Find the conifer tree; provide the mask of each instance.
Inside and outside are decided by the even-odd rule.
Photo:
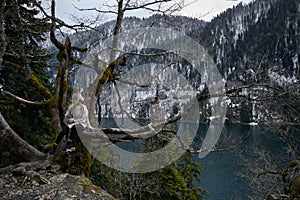
[[[32,77],[38,77],[38,81],[48,88],[51,88],[47,75],[46,67],[49,56],[43,48],[41,42],[45,41],[46,34],[49,29],[49,24],[46,19],[38,17],[39,11],[34,7],[35,0],[13,0],[11,1],[6,1],[6,5],[3,8],[2,19],[1,23],[5,26],[1,29],[6,31],[1,36],[7,45],[3,52],[3,66],[0,71],[0,83],[3,87],[2,89],[20,97],[34,101],[39,101],[44,100],[42,95],[36,89],[32,83]],[[21,103],[9,98],[1,96],[1,111],[12,128],[24,139],[35,145],[40,149],[44,144],[49,143],[51,131],[48,114],[46,107],[39,107]]]

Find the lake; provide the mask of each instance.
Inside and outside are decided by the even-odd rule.
[[[265,170],[276,171],[282,171],[293,158],[287,151],[288,146],[282,139],[278,133],[263,128],[257,125],[248,125],[232,124],[223,126],[222,133],[213,151],[203,158],[199,158],[198,154],[193,155],[194,161],[200,163],[203,167],[201,178],[201,183],[196,183],[210,193],[209,197],[205,197],[206,200],[217,200],[264,199],[269,192],[277,191],[282,191],[283,187],[280,176],[268,174],[264,174],[258,177],[258,174]],[[205,124],[199,124],[198,132],[191,147],[195,150],[199,150],[208,129],[209,125]],[[118,146],[129,151],[135,152],[139,152],[143,143],[138,140],[128,143],[117,143]],[[111,127],[116,127],[116,124],[110,120],[105,120],[104,125]]]
[[[205,197],[205,199],[214,200],[262,199],[266,198],[267,194],[275,188],[278,193],[278,188],[282,190],[283,186],[280,182],[280,178],[279,176],[267,174],[257,177],[257,174],[265,170],[278,170],[280,171],[287,166],[289,156],[287,152],[286,153],[287,143],[283,142],[279,134],[267,132],[263,130],[258,126],[240,125],[237,124],[233,125],[228,125],[224,126],[223,131],[215,150],[202,159],[199,159],[197,155],[194,156],[194,160],[202,164],[203,168],[200,185],[210,193],[210,197]],[[199,130],[205,130],[206,125],[201,125]],[[284,162],[278,162],[284,159]],[[278,183],[273,181],[279,181]]]

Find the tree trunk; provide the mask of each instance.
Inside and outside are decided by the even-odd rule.
[[[0,153],[7,152],[11,155],[15,156],[11,158],[16,162],[27,162],[40,160],[45,159],[46,155],[38,150],[34,147],[29,144],[14,132],[8,124],[0,112]]]
[[[61,43],[57,41],[54,35],[53,30],[51,33],[52,42],[56,45],[59,50],[58,57],[59,62],[60,62],[58,70],[56,77],[56,86],[55,91],[50,107],[50,112],[52,116],[52,125],[56,136],[58,135],[62,128],[61,127],[61,122],[63,121],[64,115],[64,107],[66,106],[67,102],[67,95],[69,82],[68,80],[69,72],[73,64],[72,58],[71,43],[69,37],[66,38],[66,40],[65,45],[61,45]]]
[[[94,125],[95,114],[94,114],[96,102],[99,101],[100,97],[101,90],[110,78],[112,78],[114,72],[114,68],[118,65],[124,65],[126,61],[125,60],[125,55],[123,60],[122,63],[115,58],[116,54],[115,50],[118,44],[119,34],[121,29],[121,25],[124,17],[123,2],[123,0],[118,1],[118,13],[116,22],[114,28],[114,33],[113,38],[112,49],[110,56],[110,62],[108,66],[104,71],[103,73],[98,74],[98,76],[94,82],[93,84],[95,87],[95,83],[97,83],[96,89],[94,95],[91,96],[90,107],[91,112],[90,113],[91,124],[94,126],[95,124]],[[101,107],[99,102],[98,124],[99,123],[100,125],[101,117]]]

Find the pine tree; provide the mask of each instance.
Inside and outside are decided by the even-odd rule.
[[[5,36],[6,48],[3,57],[3,66],[0,72],[1,77],[0,82],[4,90],[12,93],[20,97],[34,101],[39,101],[44,100],[42,95],[36,89],[32,84],[32,78],[34,74],[40,80],[37,80],[50,89],[51,87],[46,71],[47,63],[49,56],[40,44],[45,40],[46,33],[49,29],[49,24],[46,19],[38,17],[39,11],[34,7],[35,0],[14,0],[7,1],[4,8],[3,19],[1,23],[5,24]],[[10,125],[20,136],[41,149],[44,144],[49,143],[51,132],[49,123],[49,119],[47,107],[40,107],[32,106],[17,102],[10,98],[5,97],[1,97],[1,111]]]
[[[3,14],[5,9],[6,1],[7,0],[2,0],[0,3],[0,68],[1,70],[2,62],[2,58],[4,54],[4,52],[6,48],[6,42],[5,33],[4,29],[5,31],[4,25],[5,27],[4,20],[4,14]]]

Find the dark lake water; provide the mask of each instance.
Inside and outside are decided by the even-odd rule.
[[[264,199],[271,190],[284,187],[278,183],[274,184],[274,181],[280,181],[280,177],[272,175],[273,177],[266,176],[256,177],[258,173],[264,170],[283,170],[292,158],[287,151],[287,145],[276,131],[268,131],[268,129],[264,129],[257,125],[245,125],[233,124],[224,126],[220,137],[213,151],[203,158],[199,158],[198,154],[194,154],[194,161],[199,162],[203,167],[201,178],[201,183],[196,183],[209,192],[211,196],[207,196],[203,199],[210,200],[215,200]],[[197,135],[192,146],[195,150],[199,149],[208,129],[208,125],[204,124],[200,124],[198,130]],[[137,152],[138,147],[143,144],[137,140],[132,143],[119,144],[119,146],[130,151]],[[106,121],[105,125],[112,127],[116,126],[110,121]]]
[[[258,179],[256,174],[271,167],[271,170],[283,170],[287,165],[287,160],[289,156],[286,150],[287,144],[283,142],[279,134],[274,133],[263,130],[258,126],[240,125],[225,125],[222,134],[216,147],[216,151],[212,152],[202,159],[199,159],[197,155],[194,156],[194,160],[202,164],[203,168],[200,185],[209,191],[210,196],[204,198],[211,200],[265,199],[269,191],[272,192],[272,188],[267,185],[269,184],[273,184],[274,188],[282,188],[281,184],[273,182],[272,180],[280,181],[280,177],[271,175],[275,177],[264,177],[263,175]],[[202,129],[206,129],[204,125],[201,125]],[[269,188],[267,192],[264,187]],[[284,162],[278,162],[284,159]]]

